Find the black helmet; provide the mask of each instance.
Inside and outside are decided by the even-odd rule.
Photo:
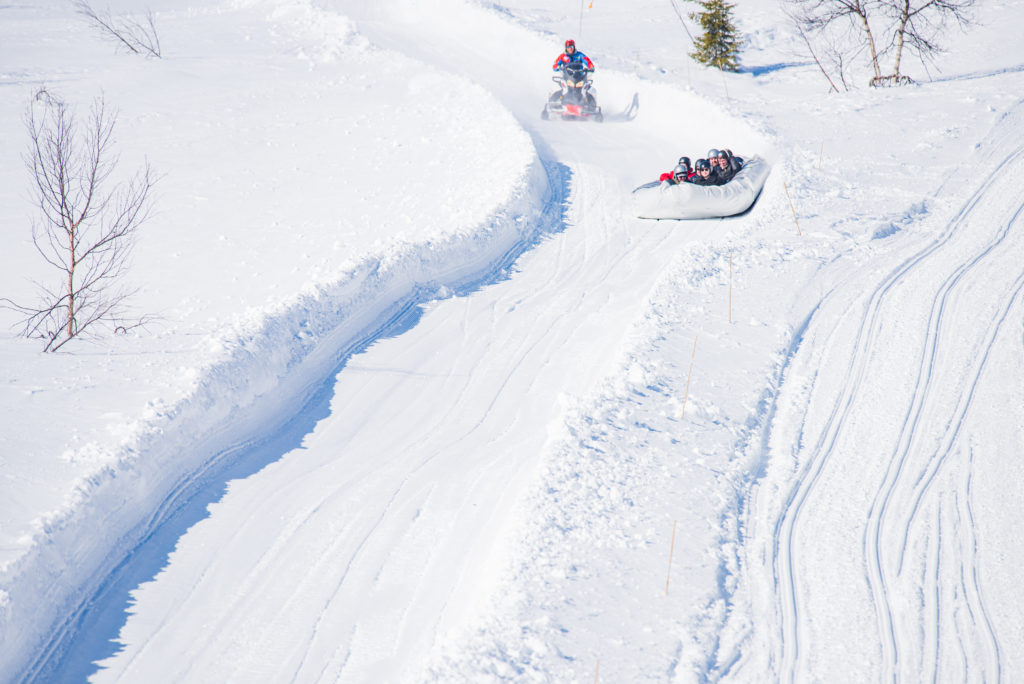
[[[710,164],[707,159],[698,159],[695,165],[696,170],[706,169],[710,169]]]
[[[677,178],[681,176],[685,178],[688,174],[688,166],[684,166],[683,164],[678,164],[673,170],[673,177]]]
[[[719,151],[717,155],[719,159],[724,159],[728,161],[731,157],[731,153],[727,150],[723,148],[723,149]]]
[[[692,167],[691,161],[689,157],[683,156],[678,159],[678,164],[686,167],[687,170],[691,169]]]

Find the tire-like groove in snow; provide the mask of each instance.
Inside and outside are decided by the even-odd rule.
[[[975,213],[1003,204],[1007,192],[1020,194],[1011,181],[1024,156],[1020,150],[1005,157],[981,182],[977,190],[935,240],[891,271],[872,292],[861,316],[840,393],[813,447],[805,448],[807,454],[775,524],[773,550],[779,628],[776,655],[781,680],[792,681],[798,676],[803,632],[808,628],[800,607],[798,570],[794,558],[794,541],[805,503],[829,460],[871,366],[877,332],[885,318],[881,308],[894,289],[917,268],[928,264],[959,235]],[[910,479],[913,504],[902,509],[905,518],[896,526],[903,531],[896,574],[902,565],[909,532],[930,483],[953,447],[993,343],[1024,286],[1024,277],[1017,277],[1002,295],[999,313],[988,324],[971,376],[971,381],[960,397],[940,450],[925,467],[908,478],[903,467],[916,436],[915,428],[928,401],[946,301],[967,276],[978,272],[974,279],[989,282],[993,274],[978,268],[1000,247],[1019,254],[1019,245],[1006,245],[1006,238],[1020,218],[1022,210],[1019,206],[989,239],[975,249],[974,257],[962,259],[934,296],[918,376],[895,453],[873,503],[863,542],[870,588],[874,597],[882,656],[883,682],[897,679],[902,647],[899,630],[894,627],[887,579],[880,540],[895,490]],[[966,561],[972,569],[969,611],[981,631],[986,653],[998,654],[995,634],[987,617],[971,558]],[[998,656],[993,654],[981,665],[987,672],[998,672]],[[931,631],[937,631],[934,625],[926,626]],[[802,444],[805,429],[800,430]]]

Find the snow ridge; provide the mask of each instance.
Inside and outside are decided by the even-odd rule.
[[[15,681],[34,681],[49,671],[86,616],[94,595],[110,589],[101,583],[118,566],[201,491],[223,487],[225,470],[241,462],[303,412],[351,354],[406,325],[423,302],[468,292],[503,277],[516,258],[547,233],[560,229],[567,180],[565,168],[534,161],[487,225],[422,244],[402,243],[364,261],[335,283],[295,297],[249,323],[248,327],[210,342],[221,358],[201,370],[194,391],[172,406],[155,408],[151,419],[138,426],[136,436],[121,449],[116,467],[108,467],[79,485],[64,510],[51,516],[42,531],[41,543],[4,569],[3,625],[19,625],[17,630],[5,629],[0,654],[5,669],[22,673]],[[101,527],[107,529],[108,548],[83,531]],[[52,598],[45,607],[29,600],[43,594]],[[21,662],[27,653],[37,654],[33,662]],[[123,521],[142,521],[135,525],[121,528]]]

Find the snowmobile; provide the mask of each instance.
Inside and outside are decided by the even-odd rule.
[[[558,75],[553,76],[552,80],[559,85],[559,90],[551,94],[541,114],[542,119],[547,120],[552,115],[560,116],[564,120],[592,120],[598,122],[603,121],[603,115],[591,89],[592,83],[589,76],[590,72],[581,63],[571,62],[562,66]]]

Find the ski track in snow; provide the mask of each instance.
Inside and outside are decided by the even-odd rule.
[[[1024,197],[1024,150],[1014,148],[1013,132],[1020,130],[1023,107],[1018,106],[1005,124],[1010,135],[994,131],[989,147],[1013,150],[993,166],[980,162],[992,170],[975,181],[975,192],[933,242],[891,271],[873,290],[859,317],[845,373],[830,384],[817,375],[807,401],[813,412],[816,401],[830,401],[829,415],[820,430],[804,423],[800,435],[802,466],[777,518],[771,542],[779,630],[773,641],[778,676],[781,681],[798,681],[809,674],[808,635],[822,629],[811,624],[818,616],[803,605],[812,577],[802,575],[800,538],[812,538],[814,513],[807,504],[817,494],[822,473],[849,455],[841,453],[844,433],[856,424],[865,397],[886,381],[881,360],[893,350],[905,351],[883,335],[888,303],[912,288],[911,296],[927,293],[929,278],[953,268],[932,293],[927,324],[914,335],[920,339],[917,372],[895,446],[873,497],[863,531],[864,563],[876,613],[880,664],[863,672],[876,672],[881,681],[906,681],[920,674],[926,680],[966,677],[969,672],[989,680],[999,679],[999,645],[986,608],[978,574],[971,507],[971,453],[960,436],[989,353],[1024,291],[1024,277],[1016,266],[1024,247]],[[941,652],[939,633],[953,615],[960,653]],[[956,489],[935,491],[935,481],[943,467],[961,473],[950,477]],[[850,291],[831,292],[822,305],[837,297],[847,307]],[[972,344],[943,344],[951,337],[959,340],[969,333]],[[948,377],[961,368],[971,368],[966,377]],[[963,358],[945,358],[947,349],[956,350]],[[926,557],[927,575],[917,567]],[[924,598],[920,604],[910,598],[917,592]],[[858,448],[872,453],[871,445],[859,444]],[[843,389],[830,399],[834,385]]]

